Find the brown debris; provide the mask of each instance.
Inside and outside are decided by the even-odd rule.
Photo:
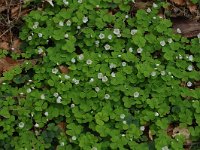
[[[60,67],[59,65],[60,72],[64,74],[68,74],[69,73],[69,69],[65,66],[61,65]]]
[[[0,73],[2,73],[8,71],[14,67],[15,66],[19,64],[19,62],[15,60],[11,59],[13,58],[6,57],[1,59],[0,60]]]
[[[183,0],[169,0],[172,2],[178,5],[182,5],[180,6],[185,5],[185,2],[187,1]]]

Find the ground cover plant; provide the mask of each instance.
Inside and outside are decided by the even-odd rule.
[[[30,149],[41,150],[45,149],[72,150],[80,149],[87,150],[127,149],[136,150],[182,150],[189,144],[192,149],[192,142],[200,141],[200,106],[199,102],[200,94],[199,83],[200,75],[199,71],[200,67],[200,34],[198,38],[188,39],[176,33],[171,29],[172,23],[168,20],[158,16],[160,8],[165,7],[166,3],[153,3],[151,7],[146,10],[139,10],[134,17],[131,12],[133,1],[127,0],[67,0],[54,0],[42,10],[33,11],[25,17],[25,24],[19,37],[24,41],[22,54],[12,54],[12,58],[22,58],[27,60],[23,63],[6,72],[1,79],[0,94],[1,99],[0,104],[0,149]],[[1,57],[7,56],[7,52],[2,50]],[[37,64],[31,63],[34,58]],[[180,28],[176,32],[181,33]]]

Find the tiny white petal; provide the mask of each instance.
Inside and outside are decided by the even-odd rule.
[[[145,126],[141,126],[140,129],[142,131],[146,130],[145,129]]]
[[[82,18],[83,23],[87,23],[88,21],[88,17],[85,17],[84,15],[83,20]]]
[[[151,9],[149,8],[147,8],[147,12],[150,13],[151,11]]]
[[[112,35],[108,35],[108,39],[112,40],[110,39],[112,39]]]
[[[109,79],[105,76],[102,77],[102,82],[107,82],[108,80]]]
[[[42,37],[43,36],[42,33],[38,33],[38,37]]]
[[[43,49],[42,48],[38,48],[38,54],[42,54],[43,53]]]
[[[78,0],[78,3],[82,3],[82,0]]]
[[[30,93],[32,91],[31,88],[28,88],[27,91],[27,93]]]
[[[189,65],[187,69],[190,71],[194,70],[193,69],[193,66],[191,65]]]
[[[168,41],[168,43],[172,43],[173,42],[172,38],[169,38]]]
[[[126,66],[126,62],[122,62],[122,66],[125,67]]]
[[[67,34],[65,34],[64,37],[67,38],[70,36]]]
[[[118,29],[114,29],[113,33],[117,35],[121,34],[120,33],[120,30]]]
[[[156,8],[158,7],[158,5],[154,3],[153,2],[153,7]]]
[[[126,122],[124,119],[123,124],[127,124],[127,120]]]
[[[128,19],[130,17],[127,15],[125,15],[125,18]]]
[[[103,78],[103,74],[102,73],[98,73],[98,79],[102,79]]]
[[[52,71],[52,73],[57,74],[58,73],[58,69],[57,68],[53,68]]]
[[[138,48],[137,51],[137,53],[140,53],[138,54],[142,53],[143,49],[142,48]]]
[[[171,150],[167,147],[169,146],[164,146],[164,148],[163,146],[161,150]]]
[[[123,119],[125,118],[125,114],[120,114],[120,118]]]
[[[44,115],[47,116],[48,116],[48,112],[45,112]]]
[[[193,55],[189,55],[188,59],[190,60],[188,61],[193,61]]]
[[[28,36],[28,40],[32,40],[32,36]]]
[[[154,70],[152,73],[151,71],[151,76],[156,76],[156,72]]]
[[[100,88],[99,87],[95,87],[95,91],[98,92],[100,91]]]
[[[164,40],[162,41],[160,41],[160,45],[162,46],[166,46],[164,45],[166,44]]]
[[[131,35],[134,35],[138,32],[136,31],[138,30],[134,29],[132,30],[131,31]]]
[[[92,83],[90,82],[94,82],[94,78],[91,78],[89,82]]]
[[[64,78],[66,79],[70,79],[70,76],[69,75],[65,75]]]
[[[45,95],[43,93],[40,97],[41,99],[45,99]]]
[[[110,97],[110,95],[109,94],[105,94],[104,98],[107,99],[111,98]]]
[[[155,116],[159,116],[159,113],[157,112],[155,112]]]
[[[84,55],[82,54],[81,53],[78,57],[79,60],[83,60],[84,59]]]
[[[131,46],[129,49],[129,52],[133,52],[133,48]]]
[[[72,136],[72,140],[75,141],[77,139],[76,136]]]
[[[88,60],[87,59],[86,64],[91,65],[92,64],[92,60]]]
[[[177,28],[176,32],[177,30],[177,33],[181,33],[183,32],[179,29],[181,28]]]
[[[99,37],[100,39],[104,39],[105,37],[106,36],[102,33],[100,33]]]
[[[139,92],[134,92],[134,96],[135,98],[139,97],[140,93],[139,95]]]
[[[73,57],[71,60],[72,63],[75,63],[76,61],[75,57],[74,59]]]
[[[167,73],[165,71],[161,71],[161,75],[163,76]]]
[[[112,63],[110,65],[110,69],[115,68],[116,68],[116,65]]]
[[[39,124],[37,123],[33,126],[37,128],[39,127]]]
[[[105,50],[110,50],[110,46],[111,45],[107,44],[104,46]]]
[[[54,93],[53,95],[54,97],[58,97],[60,95],[58,93]]]
[[[63,0],[63,2],[65,5],[69,5],[69,2],[67,0]]]
[[[18,124],[19,128],[23,128],[25,124],[22,122],[21,122]]]
[[[57,103],[61,103],[62,97],[58,96],[60,97],[57,97],[56,101]]]
[[[115,73],[113,71],[111,74],[112,77],[116,77]]]
[[[64,26],[64,22],[62,21],[60,21],[59,24],[59,26]]]
[[[66,22],[67,26],[71,26],[71,21],[69,20]]]
[[[75,104],[71,104],[71,108],[74,108],[75,106]]]

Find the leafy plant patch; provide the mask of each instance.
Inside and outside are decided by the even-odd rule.
[[[170,149],[179,150],[183,149],[187,142],[199,141],[200,137],[200,106],[199,102],[200,94],[199,82],[200,76],[200,46],[198,38],[190,39],[185,38],[178,34],[173,34],[171,21],[158,16],[159,9],[166,5],[163,3],[153,4],[153,7],[146,10],[139,10],[134,17],[131,13],[132,1],[128,0],[88,0],[68,1],[54,0],[53,7],[49,5],[45,9],[33,11],[25,17],[25,24],[20,35],[21,39],[25,41],[24,50],[21,55],[15,54],[14,58],[21,57],[27,59],[23,64],[5,73],[0,88],[0,108],[0,147],[4,149],[56,149],[60,150],[69,149],[97,150],[116,149],[146,150],[151,149],[166,150]],[[37,64],[33,65],[28,61],[32,59],[38,59]],[[175,132],[169,132],[170,129]]]

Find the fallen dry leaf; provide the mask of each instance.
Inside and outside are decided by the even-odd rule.
[[[65,74],[69,73],[69,69],[65,66],[61,65],[60,67],[59,65],[60,72]]]
[[[9,50],[10,49],[9,44],[8,42],[0,42],[0,49]]]
[[[174,137],[178,135],[182,135],[186,138],[184,139],[189,139],[190,135],[190,133],[188,129],[186,128],[175,127],[173,130],[172,138],[173,137]]]
[[[59,122],[57,126],[63,131],[66,131],[66,123],[64,122]]]
[[[173,2],[178,5],[185,5],[185,0],[171,0],[169,1]]]
[[[21,42],[19,39],[14,39],[12,45],[11,44],[11,49],[15,51],[16,52],[20,52],[20,48]]]
[[[0,73],[2,73],[9,70],[13,67],[21,63],[17,61],[12,59],[13,58],[6,57],[1,59],[0,60]]]
[[[188,7],[189,11],[192,13],[197,13],[197,10],[198,6],[194,4],[190,3],[189,2]]]

